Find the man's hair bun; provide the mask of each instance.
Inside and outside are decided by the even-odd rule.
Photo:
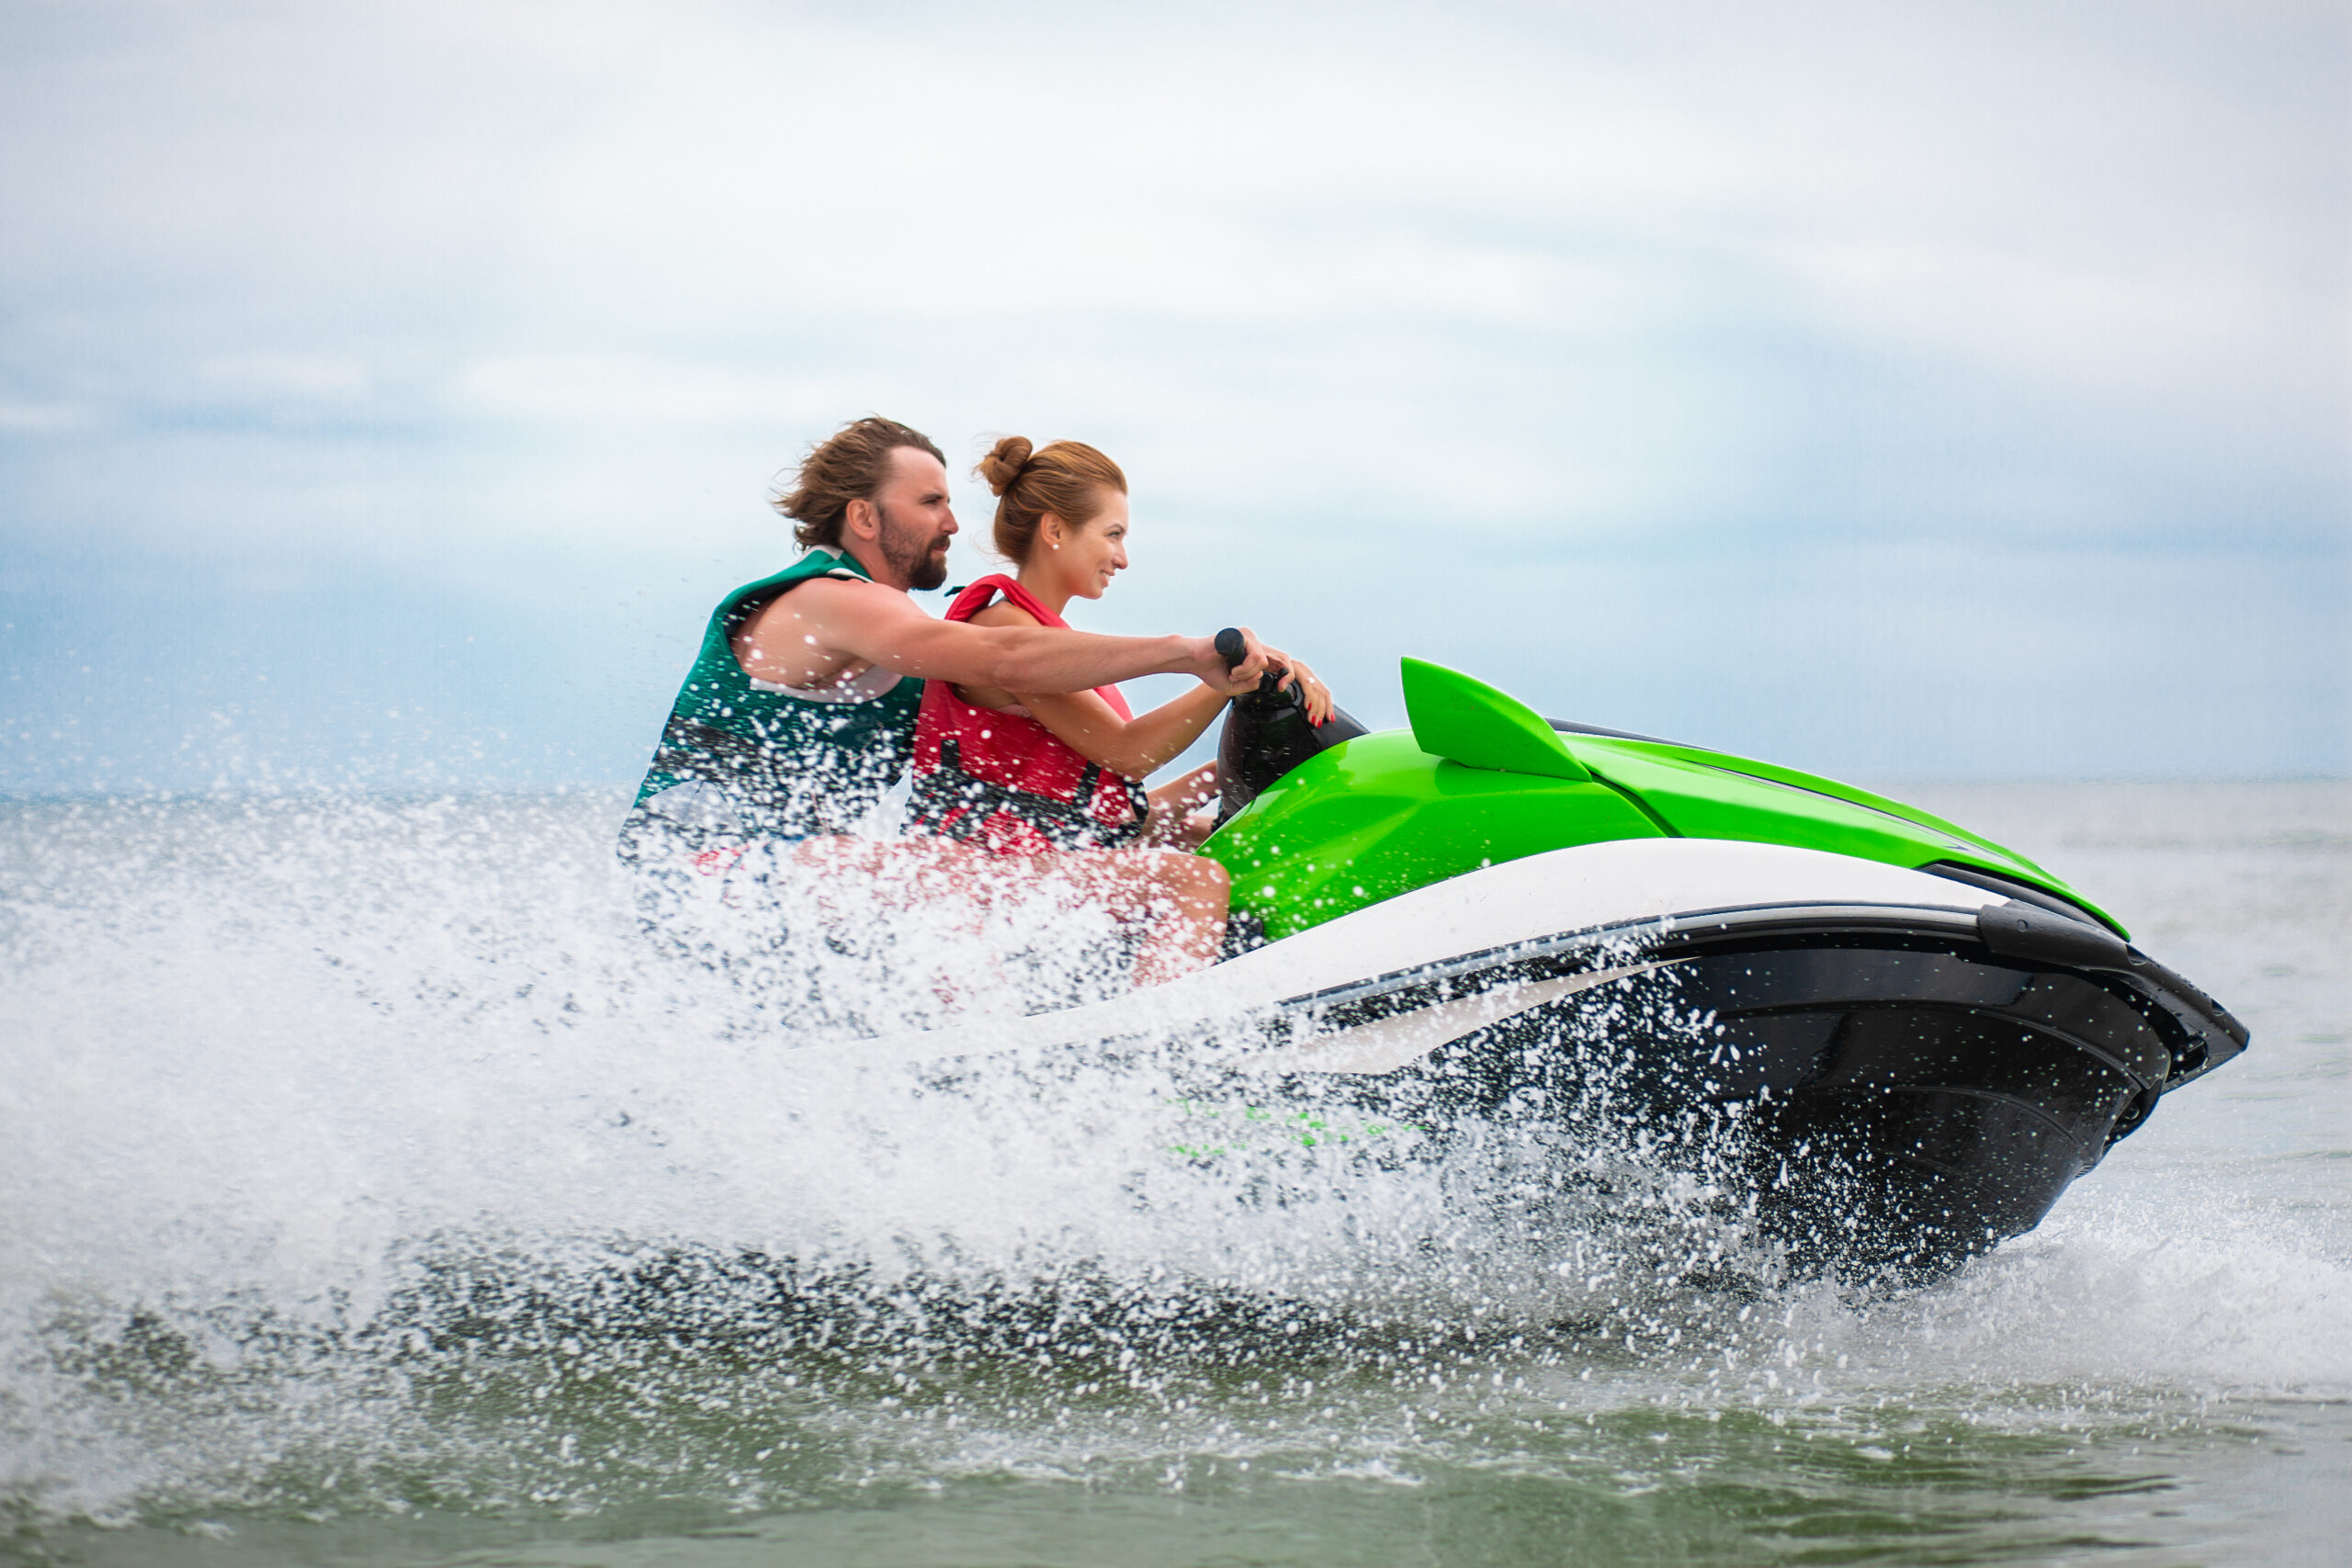
[[[1034,449],[1032,442],[1023,437],[1013,435],[1000,438],[987,456],[978,464],[976,471],[989,486],[992,493],[1001,497],[1018,478],[1030,460]]]

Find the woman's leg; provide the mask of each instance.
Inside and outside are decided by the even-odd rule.
[[[1230,875],[1220,863],[1193,854],[1157,852],[1150,858],[1161,863],[1155,868],[1161,900],[1170,907],[1170,914],[1153,922],[1152,933],[1136,957],[1135,978],[1137,987],[1162,983],[1212,965],[1219,960],[1226,934],[1230,897]]]
[[[1148,928],[1135,959],[1134,980],[1138,987],[1164,983],[1214,964],[1219,958],[1225,935],[1231,878],[1220,863],[1196,855],[1163,850],[1083,852],[1054,857],[1057,871],[1083,896],[1105,903],[1115,918]]]
[[[1149,792],[1150,808],[1142,841],[1150,846],[1172,848],[1187,852],[1196,850],[1214,828],[1212,819],[1195,815],[1216,802],[1221,778],[1217,762],[1212,761]]]

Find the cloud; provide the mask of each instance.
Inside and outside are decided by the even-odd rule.
[[[0,401],[0,430],[35,434],[68,432],[87,423],[89,414],[85,408],[71,402]]]
[[[829,422],[842,406],[842,388],[822,379],[800,379],[741,367],[692,361],[572,355],[498,357],[466,367],[455,388],[455,401],[466,413],[581,429],[614,423],[631,425],[747,425],[766,431]]]
[[[283,399],[312,402],[346,400],[363,396],[371,389],[372,378],[367,365],[350,357],[292,355],[235,354],[206,359],[198,369],[200,378],[209,388],[226,396],[268,400]]]

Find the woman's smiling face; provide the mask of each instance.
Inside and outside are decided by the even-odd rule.
[[[1074,597],[1099,599],[1115,573],[1129,565],[1125,545],[1130,527],[1128,497],[1106,487],[1100,512],[1085,524],[1073,529],[1050,513],[1042,531],[1049,567],[1059,583]]]

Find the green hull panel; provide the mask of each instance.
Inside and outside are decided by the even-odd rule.
[[[1491,766],[1498,758],[1544,755],[1526,736],[1528,711],[1513,698],[1451,671],[1418,664],[1407,683],[1415,728],[1362,736],[1311,759],[1277,780],[1208,840],[1203,850],[1234,876],[1233,906],[1262,919],[1269,938],[1281,938],[1367,906],[1485,866],[1571,846],[1639,838],[1681,837],[1786,844],[1912,868],[1940,863],[1963,864],[2023,882],[2106,915],[2024,857],[1932,815],[1838,782],[1689,746],[1571,733],[1558,739],[1574,765],[1536,773]],[[1490,764],[1476,767],[1423,750],[1423,741]],[[1589,780],[1547,775],[1589,771]]]
[[[1234,906],[1259,914],[1270,938],[1280,938],[1402,893],[1492,864],[1574,844],[1661,835],[1644,813],[1609,785],[1469,767],[1423,752],[1408,731],[1365,735],[1316,757],[1278,780],[1207,840],[1203,852],[1223,863],[1234,877]]]

